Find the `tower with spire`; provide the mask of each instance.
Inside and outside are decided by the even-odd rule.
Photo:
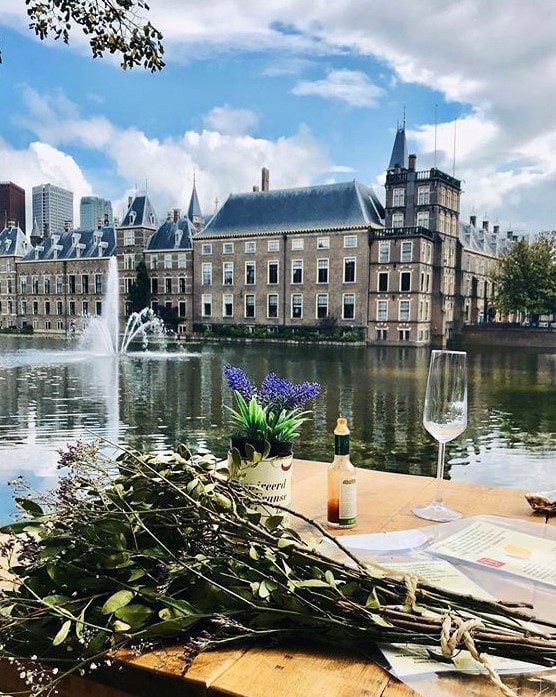
[[[203,227],[204,222],[196,189],[196,177],[194,172],[193,179],[193,187],[187,214],[187,216],[197,231]]]

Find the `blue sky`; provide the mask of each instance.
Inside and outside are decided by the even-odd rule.
[[[555,4],[548,0],[535,0],[525,9],[515,0],[462,0],[458,3],[435,0],[361,3],[356,0],[340,0],[332,5],[302,1],[214,0],[209,7],[186,0],[152,0],[151,19],[164,32],[169,64],[162,73],[122,72],[112,59],[92,61],[82,37],[76,36],[70,47],[37,41],[26,28],[23,0],[4,0],[0,15],[0,40],[5,62],[0,68],[0,180],[14,180],[27,188],[46,180],[73,189],[77,197],[91,193],[111,198],[119,215],[129,194],[146,185],[161,218],[171,207],[186,207],[195,169],[202,206],[208,213],[232,191],[249,190],[259,179],[262,165],[270,167],[272,188],[354,179],[372,184],[379,194],[396,127],[406,107],[409,149],[418,153],[418,168],[432,166],[435,103],[437,105],[438,165],[452,173],[453,134],[456,127],[456,176],[463,178],[462,216],[473,212],[509,227],[531,231],[556,227],[554,197],[556,132],[546,116],[556,104],[555,54]],[[537,22],[531,9],[542,12],[545,22]]]

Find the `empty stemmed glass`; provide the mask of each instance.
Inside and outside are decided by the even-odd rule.
[[[454,439],[466,430],[467,422],[467,372],[465,352],[432,350],[427,383],[423,419],[424,428],[439,442],[437,472],[437,498],[427,506],[413,508],[413,513],[418,517],[438,522],[447,522],[460,518],[463,514],[449,508],[443,503],[442,494],[444,471],[445,443]]]

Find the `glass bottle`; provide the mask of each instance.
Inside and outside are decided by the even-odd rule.
[[[357,498],[356,471],[350,460],[349,452],[350,448],[350,432],[345,418],[339,417],[334,431],[335,441],[335,453],[333,462],[328,466],[328,492],[327,523],[329,527],[344,529],[354,528],[357,523]]]

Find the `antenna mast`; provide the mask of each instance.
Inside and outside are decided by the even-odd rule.
[[[437,162],[437,112],[438,106],[436,102],[435,104],[434,117],[434,168],[436,168]]]
[[[456,153],[456,141],[457,123],[458,119],[456,118],[454,122],[454,127],[453,148],[453,159],[452,176],[455,176]]]

